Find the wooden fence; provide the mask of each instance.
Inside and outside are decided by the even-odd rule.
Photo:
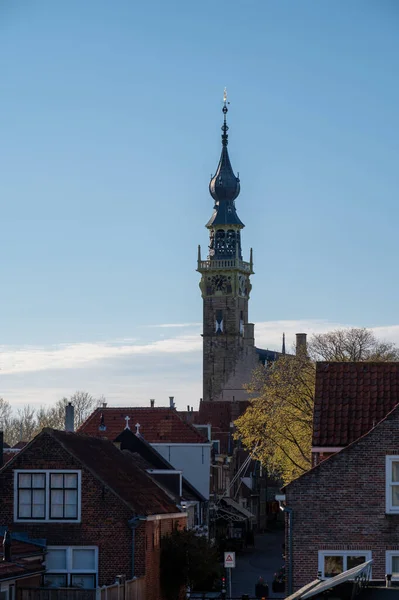
[[[17,600],[146,600],[145,595],[145,579],[142,577],[111,585],[95,589],[56,588],[17,588]]]
[[[21,588],[17,587],[17,600],[96,600],[96,590],[94,589],[57,588]]]
[[[112,586],[105,586],[97,590],[98,595],[96,600],[146,600],[145,595],[145,578],[141,577],[126,581],[125,583],[110,585]]]

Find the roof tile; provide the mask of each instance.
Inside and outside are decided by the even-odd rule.
[[[313,446],[343,447],[349,444],[366,433],[385,417],[399,402],[399,362],[381,363],[360,363],[318,362],[316,370],[316,381],[313,434]]]

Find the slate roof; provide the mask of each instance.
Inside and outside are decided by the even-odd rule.
[[[126,428],[126,416],[130,417],[129,425],[132,431],[136,431],[135,424],[140,423],[140,433],[148,443],[206,443],[204,437],[192,426],[184,421],[173,408],[165,407],[111,407],[96,409],[80,427],[77,432],[113,440]],[[103,415],[105,431],[99,430],[101,414]]]
[[[313,438],[312,445],[316,447],[342,447],[346,446],[365,434],[384,418],[399,402],[399,362],[318,362],[316,368],[315,405],[314,410]]]
[[[136,435],[130,430],[125,429],[114,441],[120,443],[121,450],[130,452],[139,455],[147,464],[146,468],[166,470],[175,470],[173,466],[153,447],[140,435]],[[206,501],[203,495],[183,476],[182,479],[182,497],[186,500],[192,500],[202,502]]]

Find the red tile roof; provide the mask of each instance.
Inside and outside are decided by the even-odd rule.
[[[316,379],[313,436],[312,445],[318,447],[344,447],[365,434],[384,418],[399,402],[399,362],[374,363],[362,362],[357,363],[347,362],[318,362],[316,369]]]
[[[91,436],[45,428],[42,433],[49,435],[59,442],[62,446],[95,476],[111,490],[138,515],[146,515],[176,513],[180,511],[170,498],[150,477],[131,457],[128,453],[123,452],[116,447],[113,442]]]
[[[35,573],[40,573],[46,571],[42,563],[41,554],[44,557],[46,550],[43,546],[37,545],[31,542],[26,542],[18,540],[12,539],[11,548],[11,562],[5,561],[3,563],[3,546],[0,544],[0,581],[5,579],[26,577]],[[32,562],[31,557],[37,557]],[[24,560],[28,558],[30,560]]]
[[[12,539],[11,544],[12,558],[19,558],[44,554],[46,550],[43,546],[38,545],[31,542],[24,542],[26,541]],[[0,558],[2,561],[3,555],[3,547],[1,543],[0,548]]]
[[[166,407],[109,407],[105,408],[97,408],[79,428],[78,433],[114,440],[126,427],[126,416],[130,417],[129,426],[135,433],[135,424],[140,423],[140,433],[148,443],[205,443],[205,439],[193,426],[183,421],[174,408]],[[104,419],[105,431],[99,431],[101,413]]]
[[[192,417],[193,413],[181,413],[187,417],[192,418],[197,425],[202,425],[211,424],[211,439],[220,441],[220,453],[225,454],[231,451],[232,443],[232,432],[231,423],[244,413],[249,404],[247,401],[234,402],[224,401],[201,401],[199,411]]]

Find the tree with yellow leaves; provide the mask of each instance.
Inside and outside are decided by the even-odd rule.
[[[340,361],[396,361],[399,357],[398,348],[392,343],[378,340],[372,331],[362,328],[353,328],[333,331],[325,334],[315,334],[309,340],[307,355],[284,355],[269,367],[259,366],[254,372],[252,380],[247,389],[252,398],[250,406],[236,422],[236,437],[240,439],[245,448],[252,452],[253,457],[261,461],[268,471],[281,477],[285,484],[300,475],[311,467],[311,448],[315,384],[315,360]]]

